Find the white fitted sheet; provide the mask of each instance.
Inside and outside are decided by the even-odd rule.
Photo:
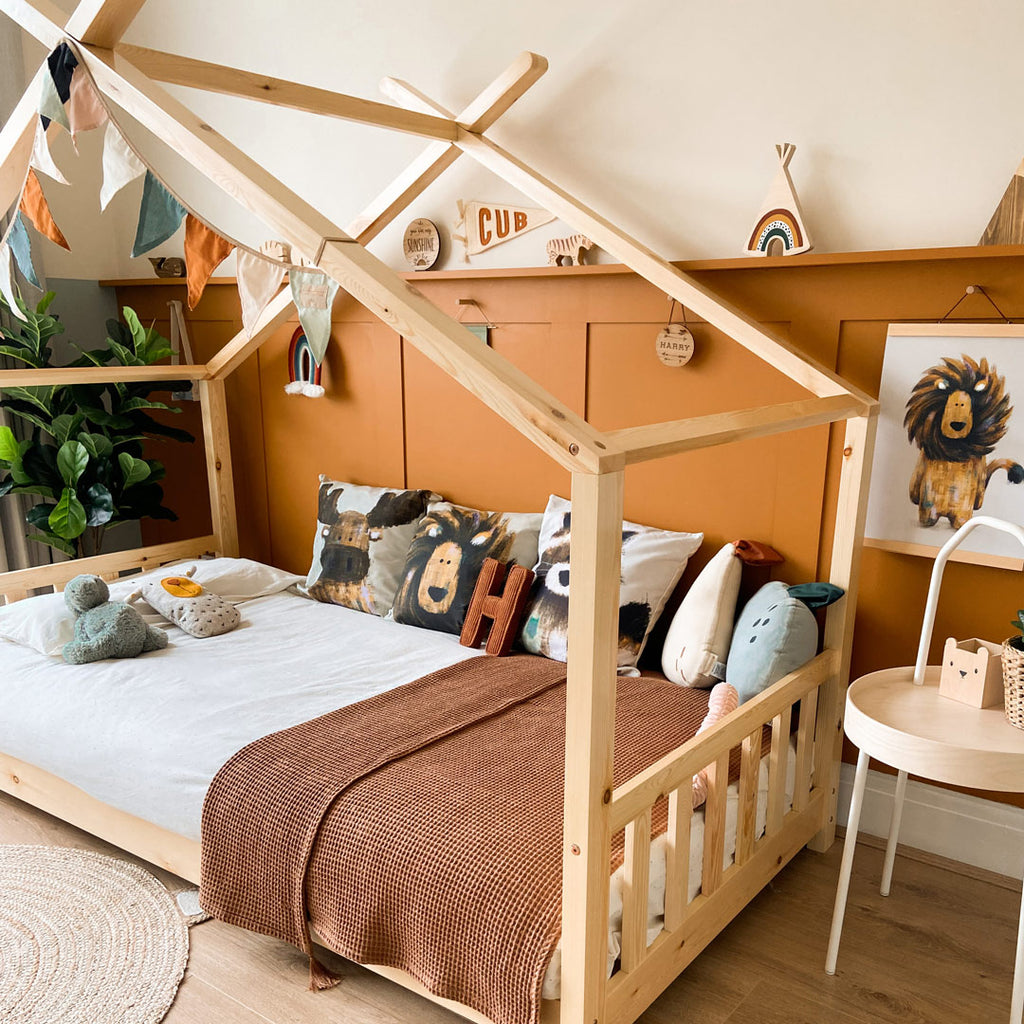
[[[241,603],[242,627],[220,637],[196,639],[171,626],[169,648],[140,657],[76,666],[0,639],[0,750],[68,781],[107,804],[189,838],[199,840],[202,803],[215,773],[228,758],[253,740],[386,691],[482,653],[462,647],[456,637],[317,602],[289,591]],[[663,835],[652,842],[649,902],[649,942],[660,932],[664,903],[665,864]],[[622,867],[610,881],[609,975],[621,949]],[[703,811],[698,811],[691,824],[690,900],[699,890],[703,848]],[[724,864],[733,862],[739,796],[735,783],[728,794]],[[559,943],[544,981],[543,998],[559,998],[561,951]],[[761,760],[757,831],[764,829],[768,772]]]

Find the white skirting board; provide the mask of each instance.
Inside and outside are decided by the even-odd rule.
[[[900,832],[900,843],[1001,874],[1020,878],[1024,869],[1024,810],[977,797],[947,790],[911,779],[908,783]],[[888,836],[896,776],[870,770],[868,774],[859,832],[882,837]],[[841,769],[838,821],[843,827],[847,824],[855,771],[854,765],[843,763]],[[900,871],[896,866],[896,883]]]

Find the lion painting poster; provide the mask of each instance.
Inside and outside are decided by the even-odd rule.
[[[1024,523],[1024,325],[894,324],[889,326],[879,394],[880,415],[867,512],[866,545],[932,557],[957,529],[977,513]],[[967,560],[996,565],[1021,565],[1011,537],[975,530],[958,550]]]

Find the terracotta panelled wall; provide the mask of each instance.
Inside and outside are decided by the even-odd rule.
[[[309,566],[318,473],[358,482],[432,488],[456,501],[488,509],[541,510],[549,492],[568,493],[568,476],[390,330],[344,296],[335,307],[334,337],[323,373],[327,397],[313,400],[285,395],[290,324],[230,379],[228,391],[243,552],[302,572]],[[667,297],[620,267],[553,270],[418,274],[416,284],[443,309],[468,321],[482,319],[476,307],[459,305],[458,299],[474,299],[494,324],[492,346],[601,429],[612,428],[788,400],[804,392],[716,331],[691,317],[698,352],[686,368],[664,368],[655,357],[654,340],[668,313]],[[972,283],[980,283],[1007,314],[1024,317],[1024,249],[967,249],[721,261],[685,265],[699,279],[862,388],[877,395],[887,322],[939,319]],[[839,440],[821,427],[633,467],[627,473],[626,516],[661,527],[704,531],[708,538],[696,563],[701,565],[723,542],[742,536],[768,541],[788,557],[780,576],[794,582],[826,573],[840,452]],[[856,673],[913,661],[931,564],[925,559],[867,549],[852,670]],[[1003,638],[1010,612],[1022,606],[1022,578],[1011,571],[954,564],[949,567],[935,631],[935,652],[946,635]],[[146,542],[201,533],[208,528],[201,449],[169,458],[168,502],[182,514],[181,523],[147,525]],[[230,283],[213,283],[190,321],[198,362],[206,358],[239,327],[237,297]],[[166,302],[185,293],[181,285],[144,282],[118,286],[119,302],[134,305],[143,317],[166,322]],[[990,321],[995,314],[982,297],[974,294],[955,311],[965,322]],[[198,408],[180,417],[199,433]]]

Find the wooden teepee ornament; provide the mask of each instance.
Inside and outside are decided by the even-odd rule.
[[[790,255],[810,250],[812,245],[805,227],[802,212],[788,168],[796,149],[794,144],[786,143],[776,146],[780,166],[762,206],[755,225],[749,236],[744,252],[753,255]]]
[[[1024,244],[1024,159],[1015,171],[978,244],[987,245]]]

